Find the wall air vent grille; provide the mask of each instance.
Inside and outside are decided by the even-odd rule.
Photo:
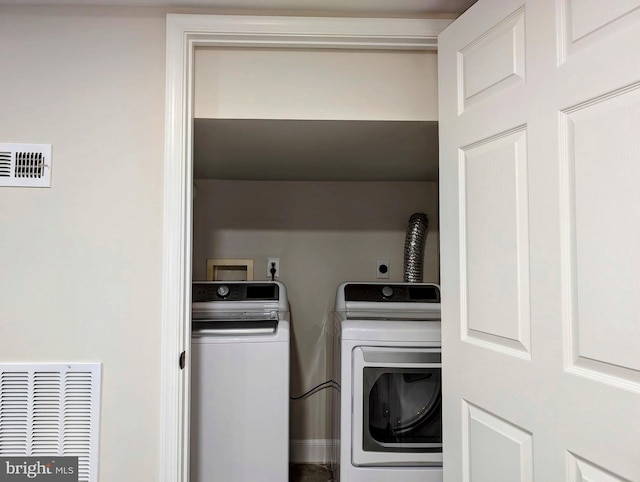
[[[50,187],[51,183],[51,164],[52,158],[51,153],[52,149],[51,145],[43,144],[4,144],[0,143],[0,186],[27,187]]]
[[[98,442],[101,365],[97,363],[84,364],[0,364],[0,456],[78,456],[78,481],[83,482],[98,482]]]
[[[15,169],[14,174],[16,178],[42,178],[45,170],[44,157],[42,153],[30,152],[17,152],[16,154]]]
[[[11,172],[12,158],[11,152],[0,152],[0,178],[7,178],[11,176]]]

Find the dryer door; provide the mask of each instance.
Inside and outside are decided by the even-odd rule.
[[[442,465],[441,370],[441,351],[439,347],[430,348],[358,347],[353,350],[353,391],[352,464],[360,466],[403,466]]]

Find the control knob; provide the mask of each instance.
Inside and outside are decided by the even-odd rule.
[[[217,293],[219,297],[224,298],[227,296],[228,296],[230,290],[229,289],[226,285],[222,285],[217,288]]]
[[[393,294],[393,290],[390,286],[386,286],[382,288],[382,293],[383,297],[388,298],[392,296]]]

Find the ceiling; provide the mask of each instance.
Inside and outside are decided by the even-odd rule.
[[[281,11],[294,12],[302,14],[306,12],[322,12],[335,15],[349,15],[358,13],[374,16],[397,16],[420,17],[439,14],[450,14],[456,16],[466,10],[476,0],[0,0],[0,5],[13,5],[17,6],[32,5],[125,6],[143,6],[173,8],[207,8],[239,11],[243,10],[260,11]]]

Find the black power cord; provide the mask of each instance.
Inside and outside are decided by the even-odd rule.
[[[290,400],[300,400],[308,397],[316,393],[328,388],[333,388],[340,391],[340,384],[333,380],[329,380],[324,382],[317,385],[311,389],[301,395],[296,397],[290,396]]]

